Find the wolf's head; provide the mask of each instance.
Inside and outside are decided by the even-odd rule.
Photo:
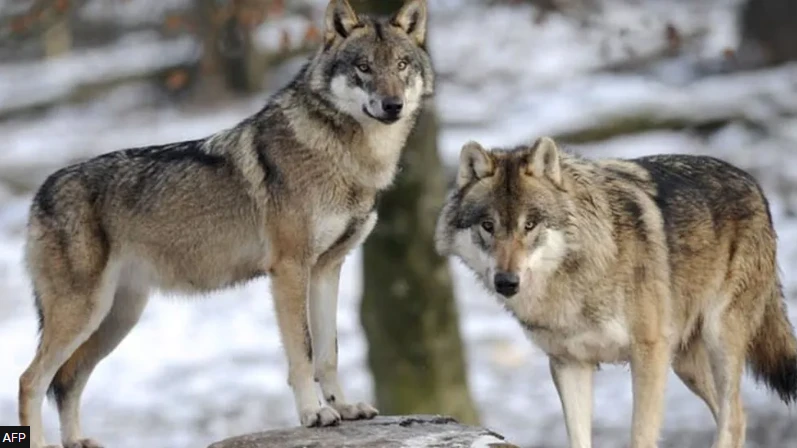
[[[506,297],[511,297],[523,288],[540,284],[561,265],[568,251],[566,230],[573,205],[564,187],[559,151],[553,139],[543,137],[530,147],[522,147],[512,150],[487,150],[474,141],[462,147],[455,191],[450,195],[438,219],[436,238],[437,249],[440,254],[457,256],[479,276],[488,288]]]
[[[386,124],[391,124],[410,116],[418,111],[423,97],[433,94],[433,72],[429,56],[425,48],[427,24],[427,9],[426,0],[408,0],[393,17],[377,18],[356,14],[347,0],[331,0],[326,11],[324,41],[309,70],[309,81],[311,88],[329,101],[338,109],[362,122],[376,120]]]

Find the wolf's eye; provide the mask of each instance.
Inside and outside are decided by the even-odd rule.
[[[494,224],[492,221],[486,220],[481,223],[481,227],[489,234],[493,234],[494,230]]]
[[[536,223],[530,220],[526,222],[524,227],[527,232],[532,230],[536,227]]]
[[[408,64],[406,61],[402,60],[398,62],[398,69],[401,71],[407,68]]]
[[[364,63],[359,63],[361,64],[357,64],[356,68],[360,71],[364,73],[368,73],[370,72],[370,68],[368,64]]]

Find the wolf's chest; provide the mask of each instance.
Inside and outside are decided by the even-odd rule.
[[[327,249],[342,235],[346,232],[351,220],[351,214],[338,213],[336,214],[330,214],[323,216],[316,220],[314,227],[314,235],[313,242],[314,252],[321,253]]]
[[[366,143],[377,157],[390,157],[400,153],[406,141],[407,135],[409,130],[408,125],[402,122],[395,125],[386,125],[379,123],[375,123],[365,128]]]
[[[404,121],[390,126],[379,123],[374,123],[364,127],[364,142],[369,161],[367,164],[370,168],[368,173],[369,181],[364,183],[377,190],[383,190],[391,184],[396,173],[401,152],[405,145],[410,125]]]
[[[376,213],[372,212],[365,215],[359,215],[347,213],[333,213],[324,215],[315,221],[313,232],[313,253],[316,257],[334,250],[341,251],[342,255],[362,242],[372,230],[376,220]]]
[[[629,356],[630,337],[624,324],[618,320],[610,320],[598,326],[590,327],[578,331],[566,332],[546,329],[542,329],[528,333],[529,337],[544,351],[551,356],[588,363],[613,363],[627,361]]]

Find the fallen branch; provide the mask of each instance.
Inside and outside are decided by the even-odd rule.
[[[554,136],[555,140],[567,143],[576,144],[605,141],[617,137],[655,131],[684,131],[688,130],[703,133],[710,133],[732,122],[745,121],[743,117],[730,116],[719,118],[708,118],[704,120],[691,120],[687,118],[672,118],[636,115],[636,116],[619,117],[615,120],[599,123],[594,126],[569,132],[561,133]]]

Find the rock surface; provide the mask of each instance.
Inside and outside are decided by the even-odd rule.
[[[409,415],[407,416],[381,416],[372,420],[344,422],[337,426],[322,428],[306,428],[300,427],[262,432],[239,436],[214,443],[207,448],[377,448],[520,448],[504,440],[503,436],[483,428],[464,425],[450,417],[435,415]]]

